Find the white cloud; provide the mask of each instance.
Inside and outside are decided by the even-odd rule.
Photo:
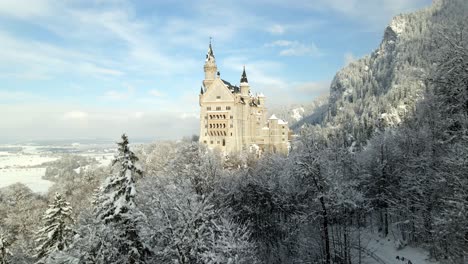
[[[28,18],[40,16],[44,16],[50,14],[53,7],[53,2],[46,0],[36,0],[32,1],[24,0],[2,0],[0,3],[0,13],[5,15],[25,19],[23,18]]]
[[[135,112],[134,116],[136,117],[134,118],[140,119],[144,117],[144,112]]]
[[[278,47],[282,48],[279,53],[279,55],[284,56],[322,56],[323,52],[313,43],[307,44],[307,45],[298,41],[280,40],[276,40],[276,41],[269,43],[265,44],[265,47]]]
[[[82,63],[80,66],[82,71],[84,72],[93,73],[99,75],[104,75],[119,76],[123,75],[123,72],[121,71],[107,68],[101,67],[98,66],[90,63]]]
[[[300,0],[293,3],[288,3],[287,8],[316,11],[326,13],[330,11],[337,13],[362,24],[362,30],[369,30],[379,32],[381,32],[383,27],[389,23],[391,18],[397,14],[411,12],[416,10],[424,6],[430,5],[431,1],[429,0],[351,0],[318,0],[314,1]],[[278,1],[277,4],[284,5],[282,1]]]
[[[104,94],[104,98],[110,100],[120,100],[127,99],[129,97],[129,93],[127,92],[123,92],[115,90],[109,90]]]
[[[161,92],[155,89],[152,89],[148,91],[149,94],[155,97],[162,97],[163,95]]]
[[[69,120],[82,120],[87,118],[88,117],[88,113],[81,111],[69,111],[71,112],[67,112],[63,114],[64,119]]]
[[[190,112],[192,113],[184,113],[180,114],[180,118],[183,119],[199,119],[199,114],[194,112]]]
[[[256,86],[257,92],[261,89],[265,89],[269,88],[273,86],[284,86],[286,83],[286,81],[280,77],[278,73],[283,69],[283,65],[279,62],[271,61],[254,60],[246,58],[238,57],[227,57],[223,62],[223,67],[226,68],[240,72],[239,73],[239,78],[242,71],[243,66],[245,65],[248,78],[250,84]],[[249,64],[245,64],[246,61]],[[239,80],[238,78],[235,79]]]
[[[4,90],[0,90],[0,102],[5,103],[9,103],[9,104],[13,103],[17,103],[19,101],[35,101],[37,102],[46,99],[42,97],[32,93],[21,91]]]
[[[133,96],[135,92],[135,88],[133,86],[126,84],[125,83],[126,89],[127,90],[110,90],[106,91],[103,97],[104,99],[111,100],[121,100],[128,99],[132,96]]]
[[[286,30],[284,26],[277,24],[276,24],[272,26],[267,29],[267,31],[271,33],[272,34],[279,35],[284,34]]]
[[[293,41],[283,40],[278,40],[274,41],[270,43],[265,44],[266,47],[287,47],[293,45],[294,43]]]

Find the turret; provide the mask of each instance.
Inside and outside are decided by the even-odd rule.
[[[259,106],[261,107],[265,107],[265,97],[263,93],[260,93],[258,96],[259,102]]]
[[[215,78],[216,77],[217,69],[215,58],[211,43],[211,39],[210,42],[209,47],[208,49],[204,66],[205,78],[203,81],[203,85],[207,90],[210,85],[211,85]]]
[[[245,66],[244,66],[242,75],[240,81],[240,87],[241,95],[246,96],[250,95],[249,94],[250,87],[248,83],[247,74],[246,76]]]

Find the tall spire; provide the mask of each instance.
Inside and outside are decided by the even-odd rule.
[[[210,36],[209,46],[206,56],[206,62],[213,62],[213,63],[215,62],[215,58],[214,53],[212,47],[212,42],[211,44],[212,39]]]
[[[241,78],[240,83],[248,83],[248,81],[245,69],[245,65],[244,64],[243,71]]]
[[[203,81],[203,85],[205,89],[208,89],[209,87],[213,82],[216,78],[217,68],[214,53],[212,48],[211,37],[210,38],[209,47],[206,56],[206,58],[204,66],[205,79]]]

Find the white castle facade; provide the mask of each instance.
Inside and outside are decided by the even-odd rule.
[[[200,111],[200,142],[205,144],[211,149],[217,148],[226,154],[231,153],[254,149],[260,152],[275,152],[287,154],[289,150],[290,131],[287,123],[273,115],[267,119],[267,109],[265,103],[266,99],[263,94],[252,96],[244,66],[239,86],[235,86],[228,82],[221,79],[216,64],[214,53],[210,42],[204,67],[205,76],[199,97]]]

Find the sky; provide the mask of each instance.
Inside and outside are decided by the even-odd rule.
[[[211,36],[217,65],[223,79],[238,85],[244,64],[253,94],[263,92],[267,97],[267,106],[271,108],[311,102],[316,97],[326,93],[335,73],[350,62],[368,54],[376,48],[382,39],[384,30],[393,16],[422,8],[431,4],[431,0],[260,0],[213,1],[141,0],[137,1],[115,0],[76,1],[68,0],[0,0],[0,113],[2,117],[0,124],[0,142],[16,142],[30,140],[116,138],[125,131],[132,138],[153,140],[176,139],[198,133],[199,112],[198,97],[203,76],[203,64]]]

